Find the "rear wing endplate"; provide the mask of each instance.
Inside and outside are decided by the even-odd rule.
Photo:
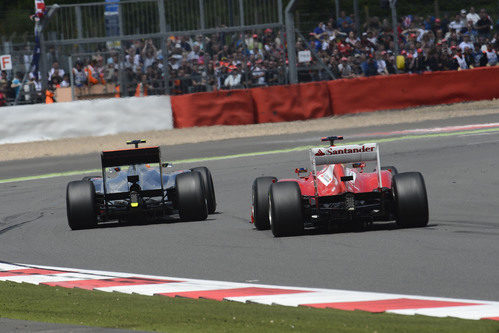
[[[378,184],[381,189],[382,187],[381,172],[380,164],[379,149],[377,143],[364,143],[366,144],[354,145],[349,145],[335,146],[315,148],[311,148],[310,155],[314,176],[317,172],[317,165],[352,163],[372,161],[377,161],[377,168]]]

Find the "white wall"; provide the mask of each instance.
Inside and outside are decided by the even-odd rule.
[[[172,109],[169,96],[151,96],[149,97],[138,97],[103,99],[62,103],[13,106],[0,108],[0,144],[36,141],[85,136],[100,136],[128,132],[140,132],[144,131],[172,129],[173,125]]]

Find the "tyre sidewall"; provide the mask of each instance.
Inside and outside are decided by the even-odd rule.
[[[96,197],[94,184],[90,181],[85,181],[75,181],[68,183],[66,193],[66,203],[68,224],[72,230],[76,230],[94,227],[97,223],[97,216]]]
[[[211,214],[215,213],[216,209],[216,199],[213,181],[211,173],[208,168],[204,167],[197,167],[190,170],[195,171],[200,173],[205,191],[208,209],[208,213]]]
[[[269,191],[272,184],[278,180],[274,177],[259,177],[254,180],[252,187],[252,204],[254,223],[256,229],[261,230],[266,230],[270,229],[269,214]]]
[[[269,215],[270,223],[273,234],[277,237],[298,235],[303,233],[304,229],[304,220],[303,207],[301,199],[301,193],[299,185],[295,182],[278,182],[271,185],[269,193]]]
[[[423,177],[419,172],[407,172],[394,175],[392,183],[394,195],[396,220],[398,225],[402,227],[423,227],[427,225],[429,217],[427,193]]]
[[[207,219],[208,211],[206,197],[202,181],[202,177],[200,173],[196,171],[178,174],[176,177],[177,202],[180,219],[187,221],[198,221]]]

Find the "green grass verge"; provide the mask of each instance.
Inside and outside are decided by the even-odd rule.
[[[160,296],[148,296],[111,293],[6,282],[0,282],[0,317],[46,322],[163,332],[297,332],[427,332],[499,332],[499,322],[484,320],[477,321],[419,316],[407,316],[391,314],[374,314],[357,311],[345,311],[300,307],[268,306],[264,305],[171,298]]]

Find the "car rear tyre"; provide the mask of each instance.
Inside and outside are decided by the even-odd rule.
[[[259,177],[254,180],[252,187],[252,211],[253,221],[255,226],[257,230],[266,230],[270,229],[269,214],[269,193],[270,187],[273,183],[277,181],[277,177]]]
[[[429,217],[427,194],[423,176],[418,172],[399,173],[393,177],[392,184],[395,206],[395,212],[397,224],[402,227],[423,227],[427,225]]]
[[[207,219],[208,211],[207,202],[200,172],[190,172],[188,173],[184,173],[177,175],[176,179],[177,199],[178,209],[180,218],[185,221],[199,221]]]
[[[304,233],[304,220],[303,207],[301,199],[301,192],[299,186],[296,182],[279,182],[271,185],[269,195],[269,219],[272,232],[275,237],[298,235]]]
[[[206,197],[208,210],[208,214],[212,214],[215,213],[216,209],[216,200],[214,186],[212,177],[211,173],[208,168],[204,167],[195,167],[197,168],[192,168],[191,171],[196,171],[200,173],[205,190]]]
[[[95,188],[93,183],[89,181],[85,181],[73,181],[69,183],[67,187],[66,198],[68,225],[73,230],[77,230],[95,227],[97,224],[97,214],[96,201]]]

